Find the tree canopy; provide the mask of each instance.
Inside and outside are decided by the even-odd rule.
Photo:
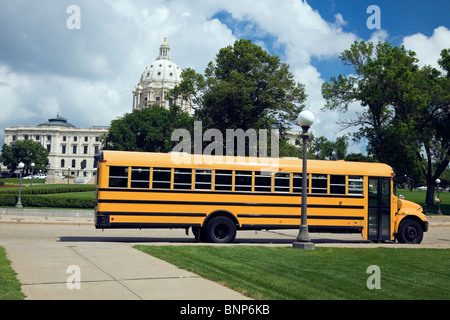
[[[353,43],[350,49],[343,52],[340,57],[344,64],[354,66],[355,75],[332,77],[329,82],[323,84],[322,92],[327,101],[325,109],[347,112],[350,103],[358,101],[364,109],[355,118],[341,122],[343,127],[358,126],[360,130],[355,134],[355,138],[366,138],[368,142],[368,151],[380,161],[390,164],[398,173],[410,175],[416,178],[421,174],[425,177],[429,191],[426,200],[427,205],[432,205],[435,181],[448,166],[450,157],[449,129],[450,81],[450,58],[448,49],[442,51],[439,63],[446,75],[429,66],[418,68],[416,54],[401,47],[393,47],[389,42],[375,44],[362,41]]]
[[[182,111],[178,106],[174,105],[168,110],[161,106],[153,105],[151,107],[133,111],[131,114],[127,114],[123,117],[112,121],[109,131],[102,139],[105,150],[120,150],[150,152],[170,152],[174,146],[175,143],[171,141],[172,132],[176,129],[180,128],[184,128],[192,132],[193,128],[193,118],[187,113]]]
[[[204,75],[199,74],[191,69],[185,69],[182,74],[183,81],[170,92],[173,97],[192,95],[196,118],[202,122],[205,129],[216,128],[223,132],[227,129],[254,129],[278,127],[282,131],[294,124],[298,113],[303,109],[306,96],[303,84],[295,82],[287,64],[280,62],[279,57],[270,54],[249,40],[237,40],[234,44],[221,49],[217,55],[215,61],[209,63]]]
[[[23,162],[25,166],[23,170],[26,174],[30,173],[32,168],[30,163],[36,163],[34,168],[35,172],[39,170],[45,171],[47,167],[48,163],[48,153],[46,149],[38,142],[30,140],[22,140],[16,142],[13,146],[9,146],[5,143],[2,147],[2,152],[0,156],[0,161],[12,172],[16,171],[19,163]]]

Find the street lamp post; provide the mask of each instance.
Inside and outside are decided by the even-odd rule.
[[[309,111],[302,111],[298,116],[297,122],[302,128],[303,151],[302,166],[302,191],[301,214],[301,223],[299,228],[299,232],[297,238],[297,242],[293,242],[293,247],[298,249],[313,250],[315,249],[314,243],[311,242],[308,229],[307,222],[307,155],[307,144],[309,137],[308,131],[310,127],[314,122],[314,114]]]
[[[70,176],[70,172],[71,166],[68,166],[68,186],[69,184]]]
[[[15,207],[18,208],[23,208],[23,205],[21,203],[21,186],[22,174],[22,170],[24,167],[25,166],[23,162],[21,162],[18,164],[19,174],[19,189],[18,200]]]
[[[441,179],[436,179],[435,181],[437,185],[437,198],[438,206],[438,210],[436,214],[438,215],[442,215],[441,209],[440,206],[440,190],[439,185],[441,181],[439,180]]]
[[[31,170],[32,168],[31,175],[31,183],[30,187],[32,190],[33,183],[33,179],[34,169],[35,163],[31,163]]]

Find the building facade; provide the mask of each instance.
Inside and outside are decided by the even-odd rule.
[[[94,155],[99,153],[101,146],[100,137],[108,132],[108,127],[97,127],[83,128],[77,127],[67,121],[67,119],[57,115],[57,117],[48,119],[48,122],[42,123],[35,126],[27,126],[5,127],[5,144],[12,146],[18,141],[28,139],[41,143],[45,147],[49,153],[49,165],[47,175],[47,183],[57,183],[69,174],[77,178],[77,182],[82,183],[88,182],[94,175],[96,170],[94,160]]]
[[[173,60],[170,56],[170,49],[165,37],[164,42],[160,47],[159,54],[154,62],[147,66],[142,74],[139,82],[132,93],[133,93],[133,106],[132,110],[139,110],[155,104],[162,106],[168,109],[171,105],[176,104],[184,111],[191,113],[191,103],[190,99],[184,100],[180,97],[174,101],[172,98],[167,97],[167,93],[182,81],[181,74],[182,70]]]

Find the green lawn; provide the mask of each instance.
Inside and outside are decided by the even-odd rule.
[[[22,291],[20,282],[16,279],[16,274],[11,267],[10,262],[6,257],[6,253],[3,247],[0,247],[0,300],[24,300],[25,296]]]
[[[285,247],[203,246],[134,246],[138,249],[209,279],[225,285],[254,299],[286,300],[297,299],[342,299],[346,300],[363,299],[371,300],[388,299],[424,300],[431,299],[450,299],[450,250],[432,249],[360,248],[356,249],[342,248],[317,248],[313,251],[306,251]],[[367,273],[368,266],[377,265],[380,269],[380,289],[368,289],[367,282],[372,273]]]
[[[426,209],[427,213],[436,214],[438,207],[436,201],[434,207],[425,207],[425,201],[426,191],[422,190],[416,190],[410,191],[408,190],[400,189],[396,191],[398,196],[401,194],[405,196],[406,200],[408,200],[419,204]],[[441,212],[446,215],[450,215],[450,192],[440,192],[441,208]],[[435,193],[435,197],[438,195]]]

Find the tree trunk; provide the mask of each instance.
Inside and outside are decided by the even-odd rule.
[[[434,197],[435,185],[435,181],[433,180],[431,181],[427,181],[427,189],[425,202],[427,207],[434,207]]]

